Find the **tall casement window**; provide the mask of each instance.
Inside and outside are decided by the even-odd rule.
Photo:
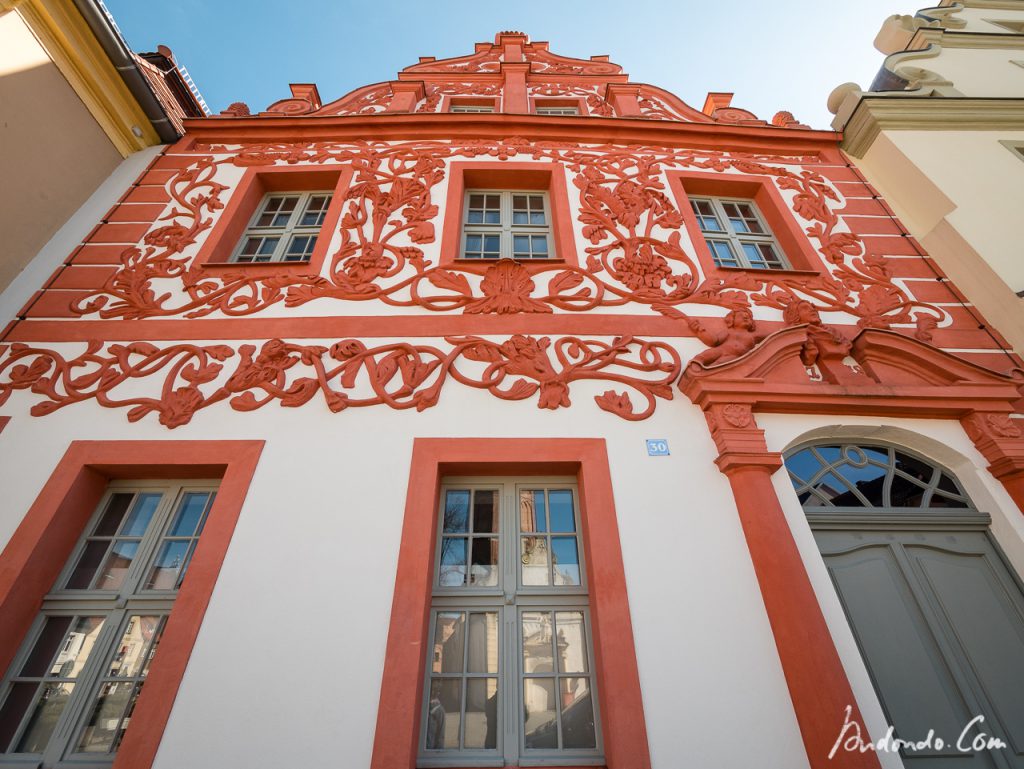
[[[0,687],[0,766],[93,768],[110,766],[132,718],[133,710],[215,496],[215,488],[207,483],[112,483],[51,592],[44,599],[41,611]]]
[[[718,197],[697,198],[691,197],[690,202],[715,264],[720,267],[734,267],[754,269],[790,269],[775,238],[752,200],[717,198]]]
[[[242,263],[265,262],[308,262],[312,255],[320,230],[328,211],[332,196],[330,191],[319,192],[271,193],[264,196],[246,230],[240,240],[231,261]]]
[[[502,480],[463,482],[455,478],[443,484],[439,506],[433,594],[420,745],[420,766],[471,766],[601,764],[602,760],[587,593],[576,486],[558,479]]]
[[[556,258],[551,249],[551,222],[550,207],[547,193],[538,191],[496,190],[468,190],[465,195],[461,259],[494,260],[504,258],[523,260]]]

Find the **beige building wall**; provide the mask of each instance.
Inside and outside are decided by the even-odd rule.
[[[122,157],[17,12],[0,15],[0,168],[4,179],[0,189],[0,290],[7,286],[121,161]]]

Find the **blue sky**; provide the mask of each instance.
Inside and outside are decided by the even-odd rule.
[[[346,0],[246,0],[176,0],[160,4],[135,0],[105,0],[131,47],[145,52],[165,43],[189,70],[214,113],[235,101],[246,101],[255,112],[288,95],[289,82],[315,82],[325,103],[361,85],[395,78],[395,73],[422,55],[445,57],[471,53],[475,41],[492,40],[496,30],[523,30],[535,40],[548,40],[556,53],[586,58],[593,54],[608,54],[635,80],[665,87],[699,110],[708,91],[733,91],[735,104],[767,119],[783,108],[814,127],[826,128],[831,118],[824,104],[833,86],[851,80],[867,87],[884,58],[871,45],[884,18],[895,13],[911,13],[932,3],[915,0],[860,0],[851,3],[826,0],[738,0],[655,2],[648,0],[521,0],[517,3],[458,0],[436,0],[432,3],[397,0],[357,3]]]

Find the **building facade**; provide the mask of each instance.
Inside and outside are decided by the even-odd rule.
[[[609,57],[566,58],[519,32],[503,32],[459,59],[422,58],[396,77],[325,103],[309,83],[257,114],[239,102],[218,116],[184,121],[185,137],[162,151],[68,256],[0,342],[0,543],[0,687],[0,765],[147,768],[308,765],[408,769],[415,766],[764,767],[860,767],[1021,765],[1024,661],[1024,448],[1019,360],[1000,336],[978,327],[975,310],[840,150],[838,133],[808,129],[785,111],[765,122],[714,92],[699,111],[653,85],[633,82]],[[922,749],[921,757],[861,750],[850,739],[882,740],[890,723],[905,739],[987,733],[1010,747]]]
[[[0,314],[9,320],[67,255],[45,253],[47,244],[63,227],[68,227],[62,238],[83,237],[118,198],[102,186],[123,190],[154,157],[160,144],[176,141],[182,134],[181,119],[205,115],[205,103],[184,69],[179,67],[166,47],[155,53],[137,54],[130,50],[99,0],[3,0],[0,4],[0,111],[5,115],[0,131],[0,162],[5,182],[0,192],[0,226],[5,236],[0,260]],[[17,280],[31,261],[35,269]]]
[[[937,7],[924,9],[915,16],[893,16],[885,22],[874,44],[886,57],[878,76],[866,93],[852,82],[837,88],[830,97],[829,107],[836,115],[833,127],[844,132],[843,147],[857,167],[891,205],[903,223],[988,321],[995,325],[1019,353],[1024,347],[1024,261],[1015,223],[1024,202],[1024,7],[1014,0],[943,0]]]

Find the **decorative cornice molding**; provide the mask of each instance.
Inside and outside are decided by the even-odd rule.
[[[844,129],[843,149],[855,157],[862,158],[882,130],[1024,130],[1024,98],[974,98],[970,97],[932,98],[922,91],[920,96],[909,95],[863,94]]]
[[[14,6],[50,57],[118,151],[124,157],[161,142],[149,119],[133,96],[86,22],[70,0],[0,0],[6,6]]]

